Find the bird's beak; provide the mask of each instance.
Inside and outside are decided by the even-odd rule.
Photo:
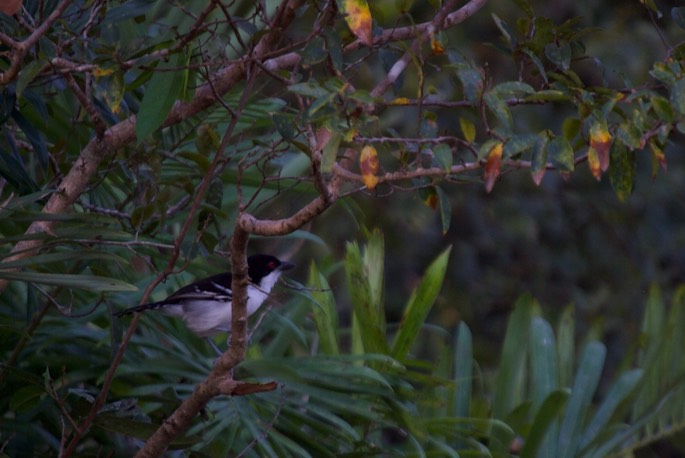
[[[282,261],[279,267],[279,270],[282,271],[289,270],[296,266],[295,265],[291,263],[283,261]]]

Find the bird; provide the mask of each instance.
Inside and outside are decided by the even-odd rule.
[[[223,332],[230,332],[232,317],[232,292],[231,288],[232,276],[230,272],[224,272],[188,284],[161,301],[144,304],[126,309],[114,314],[118,317],[149,310],[159,310],[168,315],[181,318],[189,329],[198,336],[208,338]],[[273,255],[257,254],[247,258],[249,283],[247,290],[247,316],[254,314],[266,299],[282,272],[293,268],[294,264],[280,260]]]

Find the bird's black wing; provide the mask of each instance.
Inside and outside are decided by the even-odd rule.
[[[232,277],[231,273],[226,272],[203,279],[199,280],[183,287],[161,302],[168,303],[178,303],[186,301],[209,299],[230,301],[232,297],[231,286]]]
[[[173,304],[181,304],[185,302],[192,301],[212,300],[213,301],[230,301],[232,298],[231,285],[232,277],[229,272],[225,272],[192,283],[181,288],[165,299],[157,302],[144,304],[115,313],[114,315],[119,317],[136,312],[140,312],[158,308]]]

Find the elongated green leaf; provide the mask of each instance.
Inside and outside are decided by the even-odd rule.
[[[384,239],[380,230],[376,229],[371,232],[364,250],[362,259],[364,269],[367,275],[371,300],[371,306],[374,310],[374,315],[377,317],[380,328],[385,333],[384,287],[384,256],[385,252],[384,245]]]
[[[522,394],[522,372],[525,367],[525,359],[531,320],[535,306],[534,301],[530,295],[523,295],[518,299],[508,323],[504,341],[500,364],[496,379],[493,407],[493,413],[496,418],[503,419],[514,407],[520,403]]]
[[[365,270],[359,247],[356,243],[348,243],[345,267],[347,282],[353,304],[354,311],[363,344],[366,351],[378,353],[387,353],[388,349],[383,330],[385,318],[379,316],[373,300],[367,272]]]
[[[573,305],[569,305],[564,310],[560,319],[557,332],[558,346],[558,360],[559,382],[560,386],[565,387],[570,387],[572,382],[573,377],[575,348],[575,309]]]
[[[575,456],[580,444],[583,423],[600,378],[606,354],[606,348],[602,343],[594,341],[587,344],[581,358],[574,382],[572,394],[560,429],[558,445],[559,457],[564,458]]]
[[[436,299],[441,288],[450,254],[451,250],[451,246],[444,250],[428,268],[421,282],[412,294],[406,307],[396,335],[392,345],[392,356],[401,361],[406,357],[412,346],[416,337]]]
[[[473,345],[471,333],[469,327],[462,321],[458,328],[456,340],[456,346],[454,358],[454,374],[456,386],[455,402],[453,415],[464,418],[469,416],[470,412],[470,405],[472,397],[473,371]]]
[[[69,251],[64,252],[40,254],[35,256],[14,261],[4,262],[0,265],[3,269],[8,269],[21,268],[31,266],[40,266],[51,263],[72,260],[77,260],[79,261],[97,259],[102,260],[107,260],[125,263],[125,259],[112,253],[102,252],[89,252]]]
[[[437,194],[440,214],[441,224],[442,230],[442,234],[445,235],[450,228],[452,212],[452,207],[451,202],[447,194],[440,186],[436,186],[435,189]]]
[[[136,118],[136,135],[138,140],[142,140],[162,126],[163,123],[173,106],[184,90],[183,82],[188,80],[186,76],[188,56],[180,53],[173,62],[163,62],[159,64],[148,84]]]
[[[550,393],[557,389],[558,385],[557,350],[552,329],[548,322],[540,317],[534,317],[531,324],[530,346],[531,386],[533,409],[540,409],[542,404]],[[538,456],[556,456],[556,437],[558,433],[558,424],[556,420],[547,425],[548,434],[541,441],[538,452]]]
[[[338,324],[338,315],[335,300],[326,279],[320,272],[313,260],[310,265],[308,284],[312,287],[311,294],[313,301],[313,317],[319,336],[319,340],[322,353],[327,354],[335,355],[339,354],[338,338],[337,334]]]
[[[556,442],[556,431],[553,427],[558,421],[560,415],[567,403],[570,393],[569,389],[562,389],[550,392],[546,397],[542,403],[536,414],[529,432],[525,440],[525,444],[521,452],[521,458],[527,458],[557,456],[554,454],[550,455],[550,447],[545,448],[543,440]]]
[[[65,274],[44,273],[30,272],[16,272],[0,271],[0,278],[11,280],[43,284],[94,291],[137,291],[138,288],[128,283],[116,279],[91,275]]]
[[[635,369],[622,374],[619,378],[612,386],[593,418],[585,429],[583,433],[579,447],[582,450],[598,437],[599,434],[604,431],[612,416],[621,403],[631,394],[641,379],[644,371],[640,369]]]
[[[48,164],[48,155],[47,146],[43,135],[37,127],[36,127],[17,110],[16,110],[11,114],[14,120],[24,133],[26,137],[33,147],[34,151],[37,156],[39,162],[43,168],[46,168]]]

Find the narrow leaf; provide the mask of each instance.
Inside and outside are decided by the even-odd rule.
[[[345,268],[348,288],[350,292],[356,321],[364,348],[367,352],[388,354],[388,350],[383,329],[384,318],[380,317],[374,307],[367,273],[364,268],[359,247],[356,243],[348,243],[345,264]]]
[[[542,444],[545,438],[554,439],[553,434],[550,434],[550,429],[556,422],[560,414],[566,405],[570,394],[568,388],[551,392],[544,400],[541,405],[536,414],[529,432],[526,438],[524,446],[520,454],[521,458],[529,458],[555,456],[554,454],[549,454],[549,451],[544,449]]]
[[[601,375],[606,354],[606,347],[599,342],[593,341],[588,344],[583,352],[574,382],[572,393],[561,427],[559,435],[558,448],[560,458],[568,458],[576,456],[580,442],[583,424]]]
[[[319,343],[323,354],[335,355],[339,354],[338,338],[337,334],[338,326],[338,314],[334,298],[329,285],[325,278],[320,272],[314,261],[310,264],[308,284],[311,286],[311,296],[314,301],[313,306],[313,315],[314,321],[319,337]]]
[[[186,78],[183,66],[185,59],[183,54],[179,54],[174,62],[163,62],[159,64],[147,85],[136,119],[136,135],[138,140],[142,140],[162,126],[172,107],[183,91],[183,82]]]
[[[80,289],[92,291],[137,291],[138,288],[128,283],[116,279],[105,277],[89,275],[63,274],[28,272],[16,272],[0,271],[0,278],[19,281],[67,287],[67,288]]]
[[[473,345],[471,333],[469,327],[462,321],[458,328],[456,340],[456,347],[454,359],[454,374],[456,386],[456,391],[454,409],[454,416],[465,418],[470,416],[470,405],[472,397],[473,371]]]
[[[524,364],[529,336],[530,325],[534,307],[534,301],[530,295],[523,295],[517,301],[513,312],[509,320],[504,340],[499,369],[496,377],[494,398],[492,410],[495,418],[503,419],[511,412],[512,408],[520,403],[522,394],[521,373],[525,368]]]
[[[416,337],[436,299],[441,288],[450,254],[451,250],[451,246],[442,252],[428,268],[418,287],[414,290],[404,311],[402,319],[392,345],[392,356],[400,361],[406,358],[414,342]]]

